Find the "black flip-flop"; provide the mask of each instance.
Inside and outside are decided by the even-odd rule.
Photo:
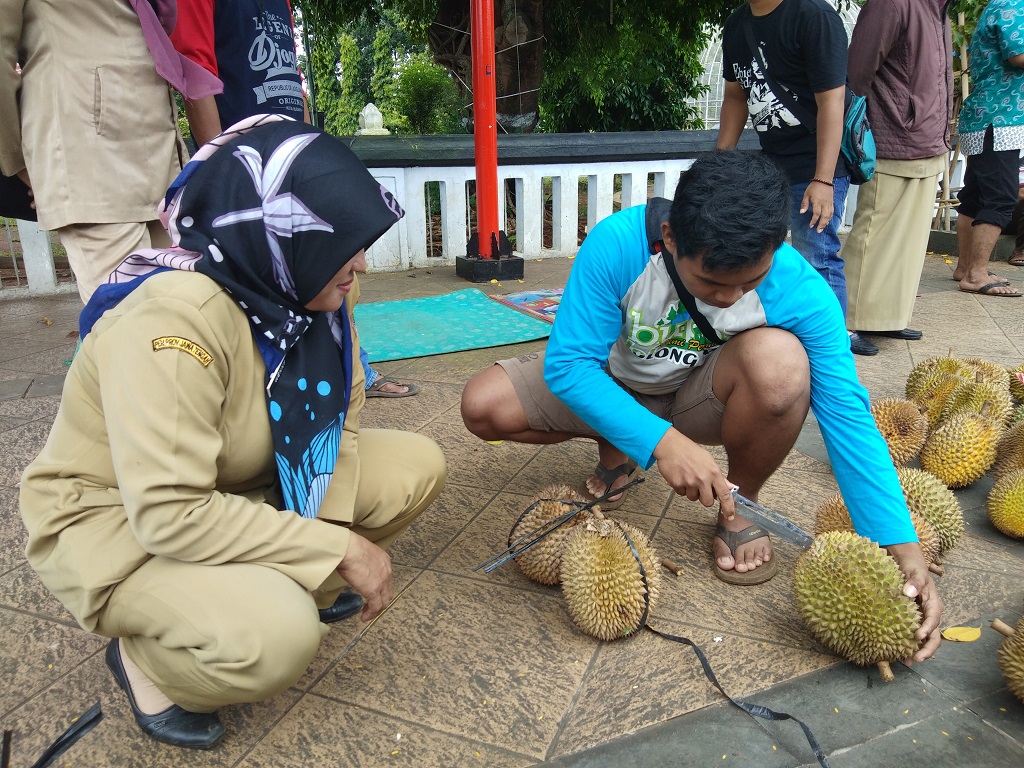
[[[1004,287],[1010,287],[1009,283],[1005,283],[1000,281],[994,281],[976,289],[967,289],[960,286],[959,290],[966,293],[975,294],[999,298],[1010,298],[1021,297],[1023,294],[1015,289],[1012,293],[1000,293],[994,292],[994,289]]]

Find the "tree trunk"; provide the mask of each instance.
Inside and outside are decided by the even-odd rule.
[[[495,69],[498,123],[505,132],[531,132],[538,122],[538,96],[543,73],[544,31],[544,0],[495,0]],[[428,31],[428,40],[433,59],[449,70],[467,103],[472,99],[472,67],[470,35],[470,0],[440,0],[434,21]]]

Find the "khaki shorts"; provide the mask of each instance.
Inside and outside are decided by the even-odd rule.
[[[672,423],[675,428],[693,441],[706,445],[721,445],[721,426],[724,404],[715,397],[712,386],[713,372],[721,346],[708,355],[703,365],[694,369],[686,380],[676,392],[663,395],[650,395],[634,391],[620,381],[615,382],[648,411]],[[588,437],[599,437],[598,433],[581,419],[550,391],[543,378],[544,352],[537,352],[497,362],[511,379],[518,399],[526,414],[530,428],[537,431],[562,432]]]

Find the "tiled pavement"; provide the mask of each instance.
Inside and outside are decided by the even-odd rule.
[[[266,703],[224,709],[228,738],[212,753],[192,753],[162,746],[141,735],[102,660],[103,640],[84,633],[40,584],[24,561],[25,536],[17,511],[17,479],[44,441],[59,404],[61,381],[73,349],[79,299],[69,296],[0,300],[0,729],[14,729],[12,766],[29,766],[71,720],[99,700],[107,717],[57,763],[70,766],[529,766],[681,766],[730,765],[796,766],[815,762],[796,724],[758,722],[732,707],[709,685],[690,649],[647,634],[612,643],[598,643],[574,629],[557,589],[533,585],[510,564],[488,575],[471,569],[503,547],[512,522],[534,493],[549,482],[577,482],[594,463],[593,445],[578,442],[548,447],[482,443],[465,431],[458,412],[459,394],[468,377],[501,356],[539,348],[542,342],[382,364],[384,372],[421,385],[418,397],[368,401],[362,424],[419,431],[439,441],[450,460],[447,490],[393,549],[398,600],[380,620],[365,629],[355,618],[334,626],[308,672],[293,688]],[[895,664],[896,681],[884,686],[875,672],[841,662],[808,637],[792,605],[790,576],[797,551],[779,544],[780,574],[765,586],[727,587],[712,576],[708,551],[714,515],[700,506],[674,497],[656,471],[627,500],[619,515],[651,534],[658,552],[686,566],[682,577],[667,575],[654,619],[660,629],[691,638],[704,649],[724,688],[732,695],[790,713],[808,722],[835,766],[1024,765],[1024,706],[1008,695],[995,662],[996,635],[987,625],[995,616],[1014,622],[1024,609],[1024,543],[1007,540],[988,524],[983,508],[990,479],[958,493],[969,521],[967,534],[949,557],[939,585],[947,606],[944,625],[982,625],[980,642],[944,643],[935,659],[911,669]],[[945,258],[928,258],[913,326],[926,330],[920,343],[879,339],[880,355],[856,360],[861,378],[874,398],[899,394],[914,362],[951,349],[1012,365],[1024,361],[1024,301],[984,298],[956,292]],[[762,500],[809,528],[817,502],[836,489],[812,420],[799,444],[762,493]],[[362,284],[365,302],[430,295],[468,287],[447,268],[366,277]],[[488,293],[562,285],[572,263],[567,259],[527,263],[524,284],[479,286]],[[1022,285],[1024,271],[1001,264],[998,268]]]

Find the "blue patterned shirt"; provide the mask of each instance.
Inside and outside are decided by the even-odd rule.
[[[994,150],[1001,151],[1024,148],[1024,69],[1007,64],[1007,60],[1024,53],[1024,0],[991,0],[983,10],[970,44],[971,91],[964,103],[959,116],[959,129],[962,150],[968,155],[980,154],[986,129],[993,126]]]

